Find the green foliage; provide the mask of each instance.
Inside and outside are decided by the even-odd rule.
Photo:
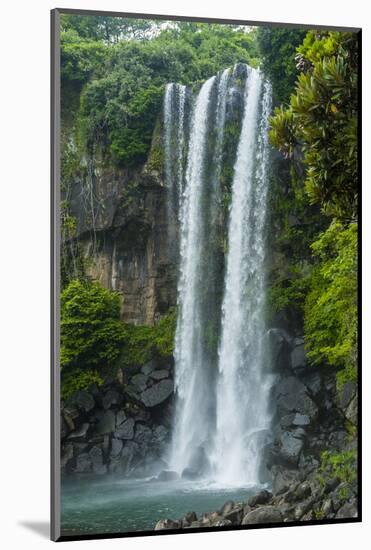
[[[72,15],[62,14],[61,19],[61,27],[62,31],[66,31],[72,29],[80,36],[86,39],[92,39],[98,41],[103,41],[107,43],[112,43],[117,42],[121,39],[132,38],[144,39],[150,32],[155,32],[161,23],[149,20],[119,17],[113,17],[101,15],[97,16],[77,15]]]
[[[96,371],[100,373],[111,366],[118,357],[124,338],[123,326],[119,318],[120,310],[120,302],[119,295],[102,287],[98,282],[84,282],[75,279],[64,289],[61,295],[61,358],[62,380],[66,370],[70,373],[77,371]]]
[[[68,29],[61,32],[61,74],[62,84],[67,81],[81,84],[87,81],[93,75],[94,71],[99,70],[107,58],[107,47],[101,42],[90,39],[84,39],[73,29]]]
[[[172,309],[153,326],[142,325],[142,326],[128,324],[124,325],[124,335],[125,339],[122,348],[119,362],[125,367],[136,365],[142,365],[154,357],[170,357],[173,352],[174,341],[176,325],[176,310]]]
[[[302,42],[306,34],[306,31],[291,29],[267,27],[259,27],[257,34],[258,44],[261,56],[263,57],[262,68],[272,83],[273,92],[279,102],[284,103],[288,101],[296,80],[297,74],[295,58],[296,49]]]
[[[119,320],[120,308],[119,294],[103,288],[98,282],[84,282],[74,279],[61,294],[61,358],[62,380],[62,398],[66,399],[76,391],[82,389],[88,389],[92,384],[101,385],[104,380],[104,375],[113,374],[118,365],[126,367],[139,366],[153,358],[169,357],[172,355],[176,323],[176,310],[172,309],[153,326],[139,326],[124,324]]]
[[[239,27],[206,24],[176,23],[167,28],[162,28],[158,22],[116,18],[65,16],[62,25],[61,57],[62,79],[65,91],[61,93],[71,100],[72,90],[79,94],[82,87],[81,105],[74,121],[91,154],[98,145],[106,152],[106,161],[127,166],[135,166],[143,162],[147,157],[156,120],[161,110],[164,87],[167,82],[175,81],[187,84],[200,83],[221,69],[239,62],[248,62],[253,65],[257,65],[257,54],[254,31],[247,32]],[[64,109],[65,116],[68,117],[68,109]]]
[[[71,371],[64,373],[62,377],[61,396],[62,400],[66,400],[76,392],[80,390],[87,390],[93,385],[99,386],[103,384],[104,380],[100,374],[95,370],[88,369],[84,371]]]
[[[357,352],[357,224],[352,224],[345,229],[338,223],[333,222],[329,227],[312,246],[313,252],[319,261],[313,270],[311,277],[311,289],[307,296],[305,306],[305,337],[309,360],[315,364],[325,363],[342,369],[337,377],[341,385],[347,380],[356,380]]]
[[[357,478],[357,466],[356,462],[357,458],[357,451],[355,449],[338,453],[327,451],[321,452],[321,460],[319,470],[319,480],[322,485],[325,485],[327,480],[337,478],[343,483],[343,482],[349,485]],[[339,496],[345,501],[348,497],[348,492],[346,488]]]
[[[306,167],[305,188],[311,202],[320,204],[324,213],[348,222],[357,219],[357,107],[357,37],[355,33],[325,32],[319,36],[311,31],[298,51],[301,58],[300,64],[305,71],[301,73],[297,81],[295,94],[291,95],[290,105],[286,110],[282,106],[276,109],[275,115],[271,120],[272,128],[270,134],[271,143],[287,156],[292,156],[295,148],[300,145],[304,155],[303,160]]]
[[[154,328],[154,339],[155,345],[160,356],[166,357],[172,355],[174,348],[174,342],[177,316],[177,312],[175,308],[173,308],[168,312],[169,313],[160,319],[160,320]]]
[[[269,310],[268,314],[270,318],[276,313],[278,313],[289,308],[297,313],[302,315],[305,301],[309,286],[309,277],[302,277],[302,273],[298,268],[293,278],[288,279],[278,280],[268,289],[268,304]]]

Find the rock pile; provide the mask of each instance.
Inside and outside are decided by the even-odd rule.
[[[173,388],[172,365],[159,365],[152,361],[130,375],[120,372],[116,380],[108,380],[104,386],[87,391],[79,391],[67,402],[62,405],[61,431],[62,445],[61,463],[62,473],[92,473],[96,474],[113,473],[128,474],[134,469],[144,474],[151,465],[156,463],[160,465],[164,447],[169,438]]]

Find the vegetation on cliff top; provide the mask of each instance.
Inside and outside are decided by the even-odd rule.
[[[148,21],[137,23],[130,19],[105,18],[99,23],[95,17],[84,17],[84,23],[76,16],[63,15],[61,39],[62,71],[62,102],[64,97],[70,102],[71,90],[82,96],[77,111],[79,138],[91,151],[98,145],[104,150],[107,162],[128,166],[137,165],[144,162],[148,153],[156,119],[161,109],[164,86],[173,81],[190,85],[202,81],[215,74],[221,69],[239,62],[246,62],[252,65],[257,65],[257,50],[254,31],[247,32],[238,27],[230,25],[223,26],[203,23],[188,23],[164,25],[160,22]]]

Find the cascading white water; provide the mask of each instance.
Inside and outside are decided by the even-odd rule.
[[[216,137],[215,146],[212,158],[212,182],[210,192],[210,209],[209,227],[208,231],[210,237],[210,232],[215,231],[216,227],[217,218],[219,211],[220,187],[220,180],[222,165],[223,143],[225,123],[228,86],[230,78],[230,69],[226,69],[221,74],[218,83],[217,94],[216,117],[215,121]]]
[[[170,256],[175,259],[178,253],[178,233],[177,228],[180,212],[180,205],[183,189],[184,178],[183,173],[183,161],[185,140],[184,137],[184,122],[186,91],[186,87],[180,84],[170,83],[165,87],[164,104],[164,168],[168,199],[167,204],[168,239]]]
[[[212,76],[202,87],[197,98],[192,119],[188,159],[186,173],[186,185],[181,207],[180,266],[180,276],[178,288],[178,300],[179,310],[175,341],[175,385],[177,397],[176,414],[171,456],[171,469],[181,472],[192,462],[194,451],[208,438],[208,400],[204,398],[203,348],[200,338],[201,313],[198,298],[198,288],[202,241],[201,204],[199,198],[202,188],[208,121],[210,94],[216,78]]]
[[[172,202],[171,207],[173,211],[179,210],[179,202],[183,188],[183,166],[184,144],[184,121],[185,109],[186,87],[180,84],[170,83],[165,87],[164,104],[164,158],[165,178],[169,192],[169,196]]]
[[[172,106],[173,100],[173,93],[175,85],[174,83],[168,83],[165,89],[164,102],[164,160],[165,178],[168,188],[172,188],[172,176],[173,170],[172,166],[173,160],[171,142],[172,138],[173,118],[173,110]]]
[[[228,250],[224,296],[222,308],[222,331],[219,352],[219,380],[217,386],[217,421],[214,448],[212,458],[215,479],[220,485],[259,484],[259,472],[264,435],[270,424],[269,403],[269,394],[272,383],[272,376],[264,372],[266,358],[262,345],[264,329],[264,226],[266,211],[268,146],[267,139],[268,121],[271,105],[271,96],[269,84],[265,83],[259,71],[250,68],[246,83],[244,114],[234,170],[228,237]]]
[[[180,206],[180,202],[183,190],[183,165],[184,143],[184,123],[185,109],[186,87],[178,84],[178,121],[177,144],[177,167],[178,189],[178,195],[179,199],[178,203],[178,207]]]
[[[216,298],[222,284],[220,265],[221,181],[226,113],[229,89],[233,92],[239,74],[235,67],[232,74],[228,69],[205,82],[196,99],[193,109],[183,193],[179,194],[180,249],[178,295],[178,314],[174,353],[175,367],[176,410],[169,466],[181,474],[185,469],[210,476],[220,485],[258,484],[261,453],[265,434],[270,422],[268,402],[272,376],[264,372],[265,356],[261,343],[264,330],[264,230],[266,211],[268,151],[267,131],[271,104],[270,87],[257,70],[247,68],[244,98],[244,111],[234,170],[231,205],[229,211],[228,242],[222,307]],[[166,89],[164,104],[165,144],[165,172],[168,188],[182,190],[183,170],[185,88],[171,83]],[[219,318],[222,317],[219,346],[210,346],[210,334],[219,334]],[[174,202],[169,206],[174,210]]]

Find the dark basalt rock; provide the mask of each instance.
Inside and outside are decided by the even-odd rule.
[[[252,508],[259,504],[260,505],[267,504],[271,499],[273,495],[269,491],[265,490],[261,491],[255,495],[249,498],[248,503],[248,505]]]
[[[109,390],[104,396],[102,401],[102,405],[105,410],[109,409],[112,405],[120,405],[122,402],[122,397],[118,392],[113,390]]]
[[[61,467],[62,469],[67,466],[68,462],[73,458],[73,444],[71,443],[67,443],[69,444],[64,445],[62,449],[61,456]]]
[[[273,492],[275,496],[280,495],[286,492],[294,482],[297,475],[297,471],[293,469],[291,470],[281,465],[275,464],[272,468],[273,488]]]
[[[144,391],[140,394],[140,398],[142,402],[145,406],[150,408],[158,405],[162,403],[168,399],[172,395],[174,388],[173,381],[169,379],[165,379],[160,381]]]
[[[111,451],[110,453],[111,457],[115,458],[119,456],[122,450],[123,446],[123,441],[119,439],[113,438],[111,442]]]
[[[276,508],[272,506],[262,506],[246,514],[242,521],[242,525],[256,524],[265,523],[279,523],[283,521],[283,517],[280,511]]]
[[[123,422],[120,426],[114,433],[115,437],[119,439],[128,440],[129,440],[133,439],[134,435],[134,427],[135,423],[134,419],[130,418],[129,419]]]
[[[308,417],[311,422],[315,421],[318,415],[318,407],[308,394],[306,386],[297,378],[293,376],[289,376],[282,379],[276,387],[274,391],[276,399],[277,409],[279,416],[284,416],[291,413],[299,413]]]
[[[89,423],[85,422],[77,429],[75,431],[68,435],[67,439],[72,440],[83,440],[87,437],[87,433],[90,427]]]
[[[159,481],[173,481],[179,479],[179,475],[177,472],[169,470],[162,470],[158,475],[156,479]],[[197,520],[197,516],[196,519],[191,521],[195,521]]]
[[[169,376],[169,371],[164,369],[160,369],[162,370],[156,370],[152,372],[150,376],[154,379],[157,380],[159,380],[170,377]]]
[[[304,374],[301,379],[305,385],[311,397],[315,398],[319,397],[323,389],[323,380],[320,372],[312,370],[314,369],[311,367],[310,371],[306,370]]]
[[[286,501],[290,503],[297,502],[301,500],[304,500],[311,496],[312,492],[312,488],[308,482],[304,482],[302,483],[291,488],[291,489],[286,496]]]
[[[358,517],[358,513],[356,504],[355,500],[351,500],[351,501],[346,503],[340,508],[336,514],[335,518],[356,518]]]
[[[304,442],[300,433],[298,434],[293,431],[284,431],[281,435],[277,441],[272,454],[273,454],[274,462],[290,467],[297,467],[301,452],[304,446]]]
[[[61,439],[63,440],[68,434],[70,430],[63,416],[62,415],[60,421]]]
[[[148,362],[141,368],[141,372],[145,375],[147,376],[154,371],[156,368],[156,364],[155,360],[152,360]]]
[[[169,432],[167,428],[165,426],[159,425],[160,426],[156,426],[153,430],[153,437],[155,441],[155,442],[160,443],[164,442],[167,437]]]
[[[264,347],[269,350],[270,359],[269,364],[269,370],[276,372],[281,372],[289,371],[291,364],[291,355],[292,345],[290,337],[287,332],[282,329],[276,328],[270,328],[264,336]]]
[[[305,368],[307,364],[306,353],[304,349],[304,343],[298,345],[297,344],[291,353],[291,365],[292,369],[296,371],[296,370],[300,369]]]
[[[233,70],[233,77],[236,78],[240,79],[241,78],[246,78],[248,70],[248,69],[245,63],[236,63]]]
[[[193,523],[199,521],[195,512],[191,511],[191,512],[186,513],[184,517],[181,519],[181,523],[183,528],[190,526]]]
[[[100,474],[98,475],[104,474],[107,472],[107,468],[103,463],[103,456],[102,449],[96,446],[94,446],[89,452],[89,456],[91,461],[92,471],[96,474]]]
[[[96,426],[97,433],[100,434],[104,434],[112,432],[115,430],[116,420],[114,412],[110,410],[107,410],[103,415],[103,416]]]
[[[161,530],[165,530],[178,529],[182,526],[180,521],[176,521],[169,519],[164,519],[159,521],[158,521],[154,529],[156,531]]]
[[[296,506],[294,512],[294,518],[295,520],[299,520],[303,518],[306,514],[312,510],[314,503],[314,499],[308,499],[306,500],[301,502],[297,505]]]
[[[292,423],[293,426],[306,426],[310,424],[310,420],[309,416],[298,413],[297,412],[294,416]]]
[[[119,427],[126,419],[127,421],[127,415],[124,410],[119,410],[116,415],[116,427]]]
[[[188,467],[182,471],[181,478],[184,479],[194,480],[199,478],[200,476],[199,472]]]
[[[131,384],[136,388],[138,392],[145,390],[148,384],[148,376],[147,376],[142,373],[138,373],[131,378]]]
[[[77,473],[86,473],[91,471],[91,459],[89,454],[87,453],[82,453],[77,456],[76,461],[76,465],[74,471]]]
[[[123,474],[127,474],[131,468],[133,464],[134,458],[138,452],[139,448],[135,442],[131,441],[127,441],[124,446],[120,456],[120,470]]]
[[[152,431],[149,427],[142,424],[136,424],[135,430],[135,434],[134,438],[136,442],[140,444],[144,444],[148,445],[151,441],[152,437]]]
[[[79,409],[84,412],[88,412],[92,410],[95,406],[95,402],[94,398],[91,394],[86,391],[79,391],[74,394],[74,395],[71,400],[71,404]]]
[[[239,525],[241,522],[244,516],[244,509],[242,505],[240,506],[236,506],[231,510],[223,515],[224,519],[230,521],[232,525]]]
[[[224,515],[230,513],[228,512],[232,511],[235,505],[234,501],[230,500],[228,501],[226,501],[220,510],[220,514],[224,516]]]

